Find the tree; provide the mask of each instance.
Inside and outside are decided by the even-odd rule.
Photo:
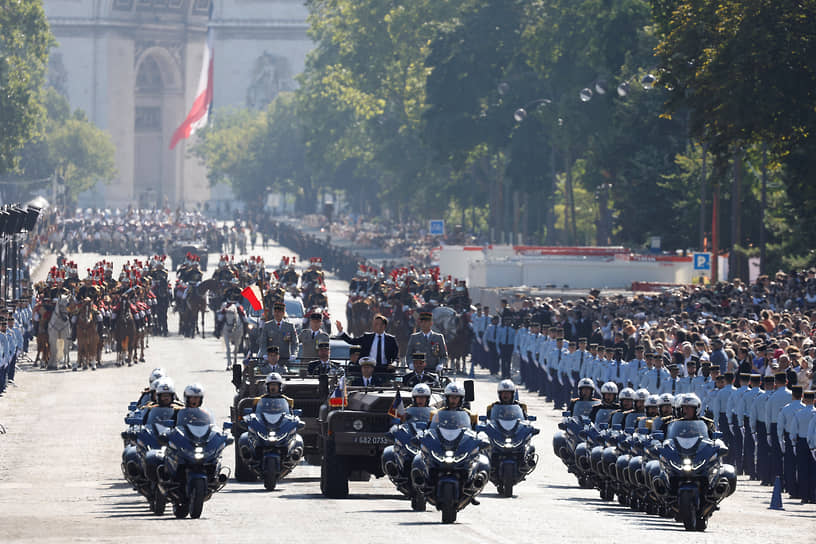
[[[41,90],[47,65],[48,51],[53,41],[40,0],[0,0],[0,174],[7,173],[15,167],[20,148],[39,132],[43,125],[45,112],[41,102]]]

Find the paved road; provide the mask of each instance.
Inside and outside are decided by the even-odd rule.
[[[0,399],[0,421],[8,431],[0,437],[0,542],[59,542],[74,541],[145,542],[145,538],[165,541],[232,542],[263,538],[293,542],[384,542],[396,539],[420,542],[486,542],[500,540],[524,543],[542,539],[558,542],[621,542],[656,537],[661,544],[675,542],[780,542],[798,540],[812,530],[816,515],[815,507],[786,503],[786,512],[769,511],[770,490],[741,481],[738,490],[715,515],[706,534],[687,534],[673,521],[642,515],[598,500],[597,491],[577,489],[575,481],[552,452],[550,443],[559,415],[537,398],[524,398],[542,430],[536,444],[542,460],[530,480],[517,486],[515,498],[500,499],[490,484],[479,505],[466,508],[453,526],[441,526],[439,512],[414,513],[386,479],[350,483],[351,498],[344,500],[327,500],[319,494],[319,467],[301,465],[271,493],[263,491],[261,484],[239,484],[233,480],[207,503],[201,520],[177,520],[170,514],[159,518],[148,513],[146,502],[128,487],[120,473],[122,419],[127,405],[147,383],[147,376],[154,366],[166,367],[179,388],[195,380],[207,386],[205,404],[220,422],[226,419],[234,390],[224,369],[224,346],[209,335],[207,339],[151,338],[147,363],[119,369],[108,364],[96,372],[44,372],[24,366],[17,378],[18,386]],[[494,398],[495,382],[489,376],[477,375],[475,406],[481,411]],[[330,307],[335,315],[342,316],[345,284],[330,280]],[[95,256],[72,256],[84,268]],[[225,456],[225,464],[233,467],[232,451]],[[284,251],[273,247],[268,252],[270,258]]]

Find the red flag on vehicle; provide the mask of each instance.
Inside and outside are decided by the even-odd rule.
[[[260,289],[256,284],[252,284],[247,287],[242,291],[242,295],[249,301],[254,311],[258,311],[263,310],[263,304],[262,295]]]
[[[180,140],[188,138],[207,123],[213,99],[213,29],[208,23],[208,28],[201,73],[195,97],[190,111],[185,119],[173,134],[169,148],[174,149]],[[214,2],[210,2],[210,20],[211,22]]]

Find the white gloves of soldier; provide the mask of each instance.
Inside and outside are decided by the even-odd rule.
[[[795,457],[797,454],[797,448],[795,444],[793,444],[792,447],[792,452]]]
[[[786,450],[784,440],[779,440],[779,445],[782,453],[784,454]]]
[[[736,434],[734,425],[729,423],[728,427],[732,435],[734,435]]]
[[[772,444],[772,440],[771,435],[767,435],[766,437],[766,441],[769,447],[773,448]]]
[[[444,364],[441,363],[436,366],[436,371],[437,373],[441,373],[444,368]]]

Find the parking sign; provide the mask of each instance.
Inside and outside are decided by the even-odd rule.
[[[429,233],[432,235],[438,235],[440,236],[445,234],[444,226],[444,220],[430,220],[429,225]]]
[[[693,270],[711,270],[711,255],[708,253],[694,253],[693,256]]]

